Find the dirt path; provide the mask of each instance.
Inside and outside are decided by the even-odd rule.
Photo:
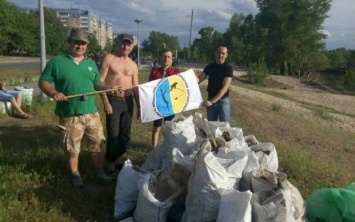
[[[279,85],[279,88],[275,87],[269,88],[267,84],[263,91],[287,96],[285,98],[273,96],[267,93],[260,92],[243,88],[236,86],[232,86],[232,89],[241,95],[259,99],[268,103],[278,105],[284,109],[297,114],[306,118],[316,120],[328,126],[336,127],[343,130],[355,133],[355,107],[355,96],[336,94],[321,90],[314,87],[303,84],[301,81],[295,78],[283,76],[278,76],[274,75],[269,77],[269,82],[275,82],[271,85]],[[237,76],[243,75],[243,72],[239,72]]]

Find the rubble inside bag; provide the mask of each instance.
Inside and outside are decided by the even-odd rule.
[[[216,138],[225,141],[224,146],[228,148],[229,150],[234,151],[238,151],[240,150],[245,151],[249,151],[249,148],[243,137],[243,131],[241,128],[233,127],[217,127],[214,133]],[[226,134],[227,136],[228,142],[226,139]]]
[[[169,210],[179,196],[183,195],[187,192],[185,188],[179,188],[169,176],[166,172],[154,172],[148,174],[138,182],[139,192],[136,209],[134,211],[133,217],[136,222],[144,222],[148,221],[153,222],[163,222],[167,221],[168,214]]]
[[[155,182],[150,183],[148,188],[150,192],[154,195],[155,198],[161,202],[164,202],[181,188],[167,172],[159,172],[156,176]]]
[[[269,143],[271,142],[267,142],[265,143],[259,143],[250,147],[250,150],[255,152],[254,153],[258,156],[259,163],[260,165],[260,169],[265,169],[270,171],[275,172],[277,171],[279,167],[279,163],[276,149],[274,145],[275,144]]]
[[[243,172],[243,176],[240,182],[240,187],[241,191],[252,190],[251,181],[251,177],[252,179],[251,173],[256,170],[263,169],[269,170],[269,171],[273,172],[277,172],[277,171],[279,167],[279,163],[277,154],[275,146],[271,143],[270,142],[264,143],[259,142],[255,145],[253,145],[249,148],[248,157],[248,161]]]
[[[180,164],[176,163],[174,163],[171,173],[170,172],[171,177],[176,184],[181,187],[187,186],[189,180],[191,176],[191,172],[184,166]]]
[[[305,209],[305,203],[297,188],[292,185],[286,178],[286,174],[279,172],[272,172],[265,170],[258,170],[253,172],[253,196],[251,201],[253,221],[257,222],[260,221],[270,221],[282,222],[280,221],[299,222],[304,221]]]
[[[227,142],[229,142],[231,139],[230,133],[228,131],[224,131],[222,134],[223,139]]]
[[[242,128],[232,127],[228,123],[208,121],[199,112],[186,118],[181,115],[168,122],[162,127],[163,141],[154,148],[143,165],[141,170],[149,172],[138,183],[139,193],[133,219],[138,222],[149,221],[189,222],[230,221],[250,221],[253,215],[253,221],[303,221],[305,212],[304,201],[297,188],[288,182],[285,174],[278,172],[278,158],[275,145],[269,142],[259,142],[254,135],[244,136]],[[238,196],[237,200],[231,198]]]
[[[250,148],[252,146],[254,145],[257,145],[259,142],[254,135],[249,135],[244,137],[244,140]]]

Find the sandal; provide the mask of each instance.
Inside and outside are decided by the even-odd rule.
[[[26,119],[30,119],[31,117],[29,114],[25,113],[21,115],[18,115],[19,118]]]

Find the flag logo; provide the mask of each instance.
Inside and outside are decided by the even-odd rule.
[[[200,108],[203,101],[194,70],[190,69],[187,71],[161,79],[154,80],[140,85],[138,87],[139,94],[140,112],[141,116],[140,117],[142,123],[148,122],[183,112]]]
[[[187,83],[183,77],[178,75],[175,75],[168,78],[165,78],[160,81],[154,90],[154,101],[153,103],[154,109],[158,115],[164,117],[173,115],[176,113],[180,113],[186,106],[188,102],[189,95],[189,91],[187,87]]]

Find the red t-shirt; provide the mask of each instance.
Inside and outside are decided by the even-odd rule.
[[[158,67],[160,68],[154,68],[152,69],[150,74],[149,81],[155,80],[157,79],[161,79],[163,76],[164,71],[163,67]],[[166,77],[180,73],[181,71],[177,68],[170,66],[166,71],[166,75],[163,77]]]

